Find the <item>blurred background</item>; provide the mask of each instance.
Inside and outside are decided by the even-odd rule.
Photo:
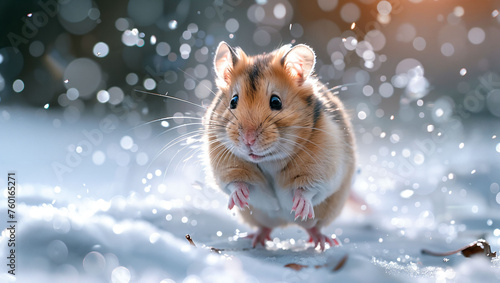
[[[362,0],[355,1],[333,0],[298,1],[270,0],[243,1],[238,0],[190,1],[139,0],[117,1],[64,0],[2,0],[0,6],[0,160],[2,171],[16,170],[24,184],[23,193],[43,196],[49,203],[59,196],[66,205],[82,197],[109,200],[117,196],[154,194],[168,199],[179,195],[185,203],[192,200],[177,189],[203,180],[196,147],[198,122],[216,90],[213,80],[212,59],[219,41],[242,47],[247,54],[269,52],[285,44],[307,43],[316,51],[316,75],[326,84],[337,89],[351,114],[357,137],[360,173],[354,187],[371,207],[380,212],[387,229],[404,229],[409,236],[439,234],[449,243],[463,233],[487,234],[493,243],[500,245],[500,185],[500,1]],[[191,102],[187,103],[162,97],[166,95]],[[184,177],[165,181],[172,174]]]
[[[30,120],[50,116],[45,129],[27,124],[13,132],[20,132],[17,143],[38,131],[57,130],[57,140],[91,118],[103,123],[124,128],[125,144],[105,149],[89,148],[89,153],[98,174],[102,165],[112,165],[125,176],[129,166],[148,167],[155,154],[137,149],[137,142],[144,141],[143,147],[154,148],[147,142],[167,128],[189,122],[180,116],[201,116],[203,108],[145,93],[165,94],[207,106],[216,90],[213,82],[212,59],[217,44],[223,40],[234,46],[240,46],[249,54],[268,52],[284,44],[305,43],[313,47],[317,55],[316,75],[330,87],[341,86],[339,94],[350,110],[357,131],[361,166],[368,175],[380,174],[413,190],[414,177],[425,183],[417,189],[425,193],[440,189],[442,181],[456,174],[464,174],[471,185],[476,178],[486,181],[483,190],[494,205],[499,181],[494,173],[499,164],[490,160],[499,158],[500,146],[495,136],[500,116],[500,21],[498,1],[486,0],[479,5],[470,1],[374,0],[346,1],[241,1],[237,0],[189,1],[134,0],[113,2],[82,0],[44,0],[40,1],[3,1],[0,5],[0,104],[3,126],[15,110],[35,114]],[[71,170],[64,161],[67,152],[60,153],[62,162],[57,162],[57,153],[52,150],[51,168],[42,176],[52,183],[65,183],[60,175]],[[78,140],[87,137],[78,130],[78,138],[62,146],[75,152]],[[18,160],[23,156],[30,156],[28,143],[24,151],[9,159]],[[179,127],[169,133],[184,134],[187,127]],[[39,143],[36,155],[44,153],[44,145]],[[146,123],[163,117],[177,117],[153,123]],[[2,158],[16,152],[7,150]],[[11,145],[4,138],[5,149]],[[92,136],[90,127],[86,134]],[[162,136],[164,144],[169,140]]]

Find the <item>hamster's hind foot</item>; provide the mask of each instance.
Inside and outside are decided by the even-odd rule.
[[[310,237],[309,242],[314,243],[314,245],[315,249],[319,244],[321,251],[325,251],[325,243],[329,243],[330,247],[337,246],[341,245],[340,244],[337,239],[332,238],[322,234],[318,228],[317,227],[313,227],[309,229],[307,229],[307,231]]]
[[[244,209],[245,207],[249,208],[248,199],[249,201],[249,190],[246,184],[242,182],[235,182],[229,185],[236,187],[229,197],[228,209],[231,210],[235,205],[239,207],[240,209]]]
[[[252,240],[252,247],[255,248],[259,242],[262,246],[266,247],[265,246],[266,239],[267,240],[271,240],[270,235],[270,234],[272,230],[271,228],[264,227],[260,227],[257,231],[256,233],[252,233],[245,237],[246,238],[248,238]]]

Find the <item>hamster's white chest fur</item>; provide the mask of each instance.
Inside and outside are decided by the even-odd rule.
[[[267,186],[262,188],[256,188],[250,191],[250,203],[254,209],[252,212],[253,216],[264,223],[268,223],[273,226],[277,225],[281,225],[294,222],[294,216],[291,212],[293,203],[293,190],[281,186],[278,181],[278,176],[282,168],[278,168],[275,163],[263,163],[258,166],[267,181]],[[342,173],[340,174],[335,174],[329,181],[316,183],[314,187],[319,193],[313,197],[313,199],[324,200],[326,196],[334,192],[339,184]],[[315,222],[314,220],[309,222]]]

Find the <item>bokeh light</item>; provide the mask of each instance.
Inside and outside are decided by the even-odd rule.
[[[132,138],[129,136],[123,136],[120,141],[120,144],[123,149],[127,150],[131,149],[134,143]]]
[[[170,22],[169,20],[168,26],[171,30],[175,30],[177,28],[177,24],[178,24],[176,20],[171,20]]]
[[[18,79],[14,81],[12,85],[13,90],[18,93],[23,91],[25,86],[23,81],[20,79]]]
[[[156,88],[156,84],[155,80],[151,79],[152,78],[148,78],[146,79],[145,79],[143,84],[145,89],[150,90],[152,90]]]
[[[170,53],[171,49],[169,44],[165,42],[161,42],[156,45],[156,51],[158,55],[162,56],[166,56]]]
[[[231,18],[227,20],[225,24],[226,30],[231,33],[232,33],[236,32],[239,28],[239,23],[236,19],[232,18]]]
[[[71,101],[73,101],[77,99],[78,99],[79,95],[79,91],[75,88],[69,88],[66,93],[67,98]]]
[[[95,151],[92,155],[92,161],[94,164],[99,166],[100,165],[104,164],[106,157],[105,153],[99,150],[97,151]]]
[[[66,245],[63,241],[59,240],[54,240],[48,244],[47,249],[48,257],[57,262],[64,262],[66,259],[68,255],[68,249]]]
[[[114,283],[126,283],[130,282],[131,278],[131,274],[129,270],[126,267],[122,266],[121,266],[114,268],[111,274],[111,282]]]
[[[405,24],[400,25],[397,32],[396,37],[397,40],[403,42],[412,42],[416,36],[417,32],[415,27],[412,24],[408,23],[403,23]]]
[[[492,114],[497,117],[500,117],[500,89],[493,89],[487,94],[486,99],[487,100],[486,104],[488,108],[491,113]]]
[[[318,4],[321,9],[322,10],[326,12],[332,11],[333,10],[337,7],[338,3],[338,0],[318,0]]]
[[[32,56],[35,57],[39,57],[44,54],[45,48],[44,44],[40,41],[33,41],[30,45],[29,47],[29,51]]]
[[[97,94],[97,99],[100,103],[104,103],[108,102],[110,98],[110,93],[105,90],[99,90]]]
[[[66,89],[74,88],[78,90],[79,96],[85,99],[90,97],[97,89],[102,81],[102,74],[100,66],[92,60],[87,58],[79,58],[70,62],[66,68],[64,72],[64,78],[69,81],[65,84]]]
[[[281,3],[279,3],[275,5],[273,9],[273,14],[277,19],[281,19],[285,17],[286,13],[287,13],[285,5]]]
[[[104,271],[106,266],[106,261],[104,257],[101,253],[94,251],[92,251],[85,256],[83,260],[83,267],[85,271],[91,274],[95,274],[97,275]]]
[[[470,29],[468,33],[468,38],[471,43],[476,45],[480,44],[484,41],[486,37],[485,33],[483,29],[479,27],[474,27]]]
[[[122,102],[125,96],[123,91],[120,87],[114,86],[110,88],[109,88],[107,92],[109,93],[109,103],[113,105],[116,105]]]
[[[341,17],[345,22],[350,23],[355,22],[360,18],[361,12],[359,8],[356,4],[352,3],[347,3],[342,6],[340,13],[341,13]]]
[[[129,21],[127,19],[123,18],[118,18],[115,22],[115,26],[117,30],[121,31],[125,31],[125,30],[129,29]]]
[[[416,50],[421,51],[423,51],[425,49],[426,45],[427,44],[425,39],[421,37],[415,37],[415,39],[413,41],[413,46]]]
[[[377,5],[377,9],[380,15],[384,16],[388,16],[391,12],[392,10],[392,6],[390,2],[386,1],[380,1]]]
[[[137,74],[134,73],[130,73],[126,75],[126,79],[125,79],[127,84],[132,85],[136,85],[138,83],[139,79],[137,75]]]
[[[441,46],[441,53],[445,56],[449,57],[453,55],[455,51],[453,44],[447,42],[442,45]]]
[[[105,57],[108,55],[109,51],[109,47],[106,43],[102,42],[99,42],[95,44],[93,48],[93,52],[96,57]]]

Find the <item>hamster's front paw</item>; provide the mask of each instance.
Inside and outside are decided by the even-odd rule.
[[[291,212],[295,211],[295,219],[296,221],[299,217],[303,221],[307,220],[308,218],[312,219],[315,217],[314,212],[313,206],[310,199],[305,196],[304,194],[304,190],[303,188],[299,188],[297,189],[296,189],[294,194],[293,201],[292,199],[293,204]]]
[[[249,199],[249,190],[247,185],[243,182],[235,182],[230,184],[231,185],[235,187],[235,189],[231,194],[229,197],[228,209],[229,207],[230,211],[235,205],[239,207],[240,209],[244,209],[244,207],[249,207],[248,201]]]

